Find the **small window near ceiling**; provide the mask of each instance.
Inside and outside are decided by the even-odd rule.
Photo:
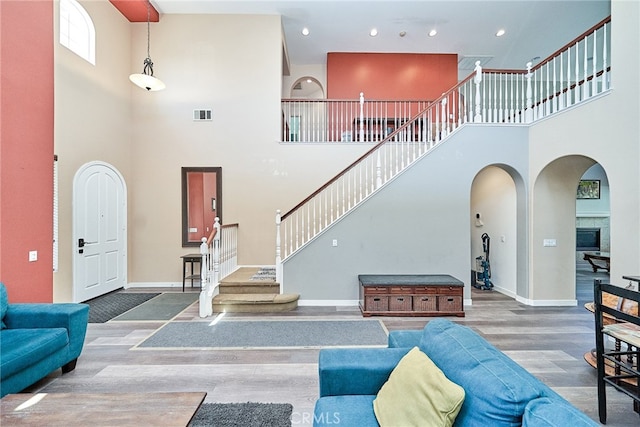
[[[60,43],[78,55],[95,66],[95,27],[90,17],[84,8],[75,0],[60,0]]]

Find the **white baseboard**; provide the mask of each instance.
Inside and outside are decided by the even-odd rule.
[[[298,300],[298,306],[353,306],[358,307],[360,301],[356,300]]]
[[[541,307],[552,306],[550,307],[557,306],[561,306],[565,307],[572,306],[577,306],[577,300],[533,300],[516,296],[515,299],[516,301],[529,306],[537,306]]]

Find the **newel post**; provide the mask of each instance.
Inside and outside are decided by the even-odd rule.
[[[201,261],[201,290],[199,298],[199,316],[204,318],[210,315],[211,305],[210,301],[207,309],[207,291],[210,285],[209,268],[209,251],[206,237],[203,237],[200,247]]]
[[[364,93],[360,92],[359,102],[360,106],[359,130],[359,141],[362,142],[364,141]]]
[[[474,123],[481,123],[482,121],[481,109],[480,92],[480,84],[482,80],[482,68],[480,64],[480,61],[476,61],[474,71],[475,71],[474,82],[476,88],[475,93],[475,108]]]
[[[277,209],[276,214],[276,258],[275,262],[276,266],[276,280],[280,285],[280,291],[282,294],[282,270],[281,247],[281,229],[280,231],[281,223],[281,211]]]
[[[221,230],[221,226],[219,217],[215,217],[214,223],[214,227],[216,231],[213,240],[212,244],[213,260],[213,265],[211,269],[213,273],[210,283],[209,295],[211,299],[213,298],[214,288],[219,285],[219,278],[220,254]]]
[[[532,73],[531,72],[532,62],[528,62],[526,65],[527,69],[526,79],[527,83],[526,88],[526,100],[525,119],[525,123],[532,123],[533,119],[532,91],[531,80]]]

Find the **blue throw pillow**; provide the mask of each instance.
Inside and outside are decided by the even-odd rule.
[[[4,318],[6,314],[8,306],[8,297],[5,286],[4,284],[0,282],[0,329],[5,329],[6,326],[4,322]]]

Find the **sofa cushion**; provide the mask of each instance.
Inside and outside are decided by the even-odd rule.
[[[373,403],[374,411],[379,424],[384,427],[389,426],[415,426],[448,427],[452,426],[464,400],[465,393],[462,388],[448,379],[444,374],[418,347],[415,347],[405,355],[392,372],[388,380],[382,387]]]
[[[37,329],[5,329],[0,332],[0,344],[1,358],[0,374],[2,379],[6,378],[17,373],[54,353],[67,345],[69,341],[66,329],[62,328],[41,328]]]
[[[583,427],[591,427],[599,425],[575,408],[563,401],[556,399],[551,399],[547,397],[532,400],[526,407],[523,419],[523,426],[528,427],[553,427],[560,426]]]
[[[324,426],[339,426],[378,427],[379,425],[375,417],[373,409],[373,400],[377,397],[374,395],[345,395],[343,396],[330,396],[322,397],[316,401],[312,422],[315,427]],[[311,420],[297,419],[295,412],[291,420],[293,425],[308,425]]]
[[[0,282],[0,329],[5,329],[4,317],[5,317],[7,311],[8,305],[8,297],[6,289],[4,284]]]
[[[462,326],[445,319],[436,319],[430,321],[424,329],[419,348],[428,355],[450,380],[463,387],[466,393],[464,402],[456,420],[455,426],[512,426],[521,424],[525,408],[528,402],[547,393],[546,386],[468,327]]]

